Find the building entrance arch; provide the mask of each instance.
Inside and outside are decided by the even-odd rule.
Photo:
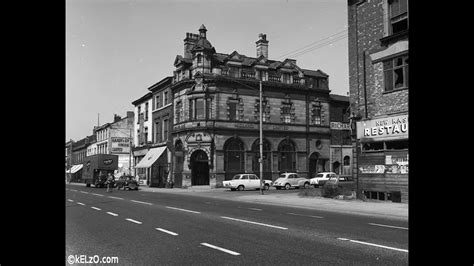
[[[210,184],[209,175],[209,159],[206,153],[202,150],[197,150],[192,153],[190,158],[191,170],[191,185],[208,185]]]

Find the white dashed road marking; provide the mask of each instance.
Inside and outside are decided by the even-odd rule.
[[[110,212],[107,212],[107,214],[114,216],[118,216],[118,214]]]
[[[91,193],[92,195],[101,196],[105,196],[101,194]]]
[[[288,228],[277,226],[261,223],[245,220],[238,219],[229,217],[221,216],[221,218],[232,220],[248,223],[260,225],[274,228],[285,230],[289,229]]]
[[[216,246],[206,243],[201,243],[201,245],[207,246],[207,247],[222,251],[223,252],[233,255],[239,255],[241,254],[227,249]]]
[[[160,228],[154,228],[157,230],[171,235],[176,236],[179,234]]]
[[[200,212],[189,210],[183,209],[172,207],[166,206],[166,208],[172,209],[176,210],[183,211],[187,212],[200,214]]]
[[[386,225],[373,223],[369,223],[367,224],[378,226],[385,227],[394,228],[408,230],[408,228],[395,226]]]
[[[154,205],[151,203],[141,201],[131,200],[133,202],[145,204],[150,205]]]
[[[70,191],[74,191],[76,192],[78,191],[74,189],[70,189]]]
[[[86,204],[80,203],[82,202],[77,202],[77,204],[85,206],[84,205]]]
[[[93,209],[98,210],[102,210],[100,208],[94,207],[90,207]]]
[[[307,215],[292,213],[286,213],[288,214],[298,216],[310,217],[315,218],[323,218],[325,217],[311,215]]]
[[[70,199],[66,199],[70,202],[74,202],[74,201]]]
[[[353,240],[345,238],[337,238],[337,239],[345,241],[348,241],[361,244],[373,246],[389,249],[403,252],[407,252],[408,254],[408,250],[404,249],[401,249],[387,246],[375,244],[361,241]]]
[[[124,199],[119,197],[107,196],[110,198],[123,200]]]
[[[138,221],[128,218],[126,218],[126,220],[137,224],[142,224],[142,222]]]
[[[262,211],[262,209],[254,208],[239,207],[237,208],[246,209],[258,211]]]
[[[89,192],[82,191],[78,191],[85,194],[89,194]]]

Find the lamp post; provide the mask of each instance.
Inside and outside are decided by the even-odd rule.
[[[263,118],[262,101],[262,82],[260,79],[259,84],[259,108],[260,112],[259,127],[260,142],[259,145],[260,155],[259,159],[260,173],[260,187],[261,195],[263,195],[263,137],[262,122]]]

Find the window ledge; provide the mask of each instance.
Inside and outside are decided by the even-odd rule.
[[[408,87],[403,87],[405,88],[400,88],[389,91],[385,91],[382,93],[383,95],[392,93],[401,91],[406,90],[408,90]]]
[[[379,39],[382,46],[387,46],[388,44],[404,38],[407,38],[408,36],[408,29],[406,30],[404,30],[397,33],[386,36],[380,39]]]

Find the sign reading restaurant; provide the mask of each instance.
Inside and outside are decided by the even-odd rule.
[[[362,121],[357,121],[357,138],[361,139],[364,138],[380,139],[394,137],[408,138],[408,115],[399,115],[385,118]]]

